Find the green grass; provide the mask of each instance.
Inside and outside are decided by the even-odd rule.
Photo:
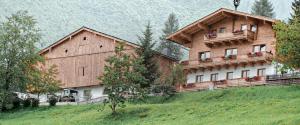
[[[276,125],[276,124],[283,125],[300,125],[300,86],[262,86],[260,87],[234,88],[222,90],[182,93],[177,95],[171,100],[163,104],[129,104],[125,109],[118,109],[119,114],[114,117],[110,115],[110,111],[107,107],[104,111],[96,111],[100,108],[99,105],[62,106],[52,107],[54,108],[44,107],[33,109],[26,109],[13,113],[4,113],[0,114],[0,124],[3,125],[197,125],[201,124],[206,125]]]

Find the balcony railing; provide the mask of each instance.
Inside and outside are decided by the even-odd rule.
[[[230,66],[234,65],[245,64],[243,65],[250,64],[260,63],[271,62],[273,59],[273,54],[272,54],[268,52],[259,52],[252,55],[252,53],[249,53],[245,55],[235,55],[218,57],[214,57],[204,60],[192,60],[184,61],[183,60],[182,65],[184,65],[184,69],[202,69],[213,68],[218,67],[218,68],[226,66]]]
[[[231,45],[243,43],[248,42],[253,42],[254,39],[255,41],[255,33],[249,30],[241,31],[243,30],[238,30],[231,33],[210,33],[206,35],[205,34],[204,40],[205,44],[209,47],[214,47],[226,45]]]
[[[280,84],[296,84],[300,83],[300,74],[298,71],[297,73],[289,74],[273,75],[268,75],[266,78],[267,83]]]

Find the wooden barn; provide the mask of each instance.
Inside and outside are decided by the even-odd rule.
[[[49,46],[43,49],[39,52],[45,59],[45,67],[48,68],[52,65],[56,65],[58,69],[59,73],[57,78],[62,81],[61,89],[62,87],[64,91],[61,92],[61,96],[73,96],[75,101],[81,101],[97,99],[103,97],[104,86],[100,82],[98,79],[99,76],[103,75],[104,71],[104,67],[106,63],[105,60],[114,54],[114,50],[116,45],[120,42],[126,42],[125,49],[128,53],[135,53],[135,49],[140,46],[138,45],[121,39],[86,27],[82,27],[61,39]],[[159,65],[161,65],[160,71],[161,71],[163,76],[167,74],[170,70],[169,67],[173,65],[176,61],[175,59],[159,53],[157,51],[157,60]]]

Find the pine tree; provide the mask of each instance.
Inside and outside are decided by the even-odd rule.
[[[272,3],[270,1],[266,0],[256,0],[253,6],[252,7],[252,14],[263,16],[270,17],[270,18],[274,18],[275,15]]]
[[[179,60],[181,60],[180,59],[182,55],[180,49],[180,45],[177,44],[166,39],[166,37],[175,32],[179,29],[179,22],[174,13],[171,13],[168,18],[169,19],[165,22],[165,26],[163,30],[162,28],[163,33],[161,37],[159,38],[160,40],[160,45],[157,50],[167,55],[175,58]]]
[[[140,47],[136,49],[136,53],[141,57],[143,61],[143,65],[145,65],[146,69],[147,69],[145,73],[143,73],[143,75],[148,81],[148,82],[140,87],[145,88],[146,88],[151,86],[158,77],[159,79],[160,74],[158,68],[157,62],[155,58],[155,51],[153,50],[155,45],[155,41],[154,43],[153,40],[152,34],[153,36],[151,24],[149,22],[144,32],[143,31],[143,36],[138,36]]]
[[[291,18],[289,20],[290,23],[295,22],[293,21],[299,20],[300,16],[300,0],[294,0],[293,4],[292,2],[292,7],[293,13],[291,13]]]

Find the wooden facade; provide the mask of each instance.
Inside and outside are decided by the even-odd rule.
[[[183,64],[188,76],[192,74],[198,77],[197,74],[206,75],[211,75],[210,72],[218,74],[232,70],[231,72],[235,74],[235,80],[242,79],[241,73],[235,72],[235,69],[240,68],[246,70],[251,70],[258,66],[270,66],[275,54],[275,44],[276,42],[275,33],[272,27],[276,20],[265,17],[253,15],[237,11],[222,8],[183,28],[167,37],[168,39],[183,45],[189,48],[189,60],[183,61],[182,64]],[[208,87],[208,83],[212,84],[216,81],[229,81],[228,84],[233,83],[233,79],[229,80],[227,76],[222,78],[205,81],[200,81],[205,83],[198,85]],[[189,83],[197,83],[197,79],[192,82]]]
[[[115,47],[119,42],[125,42],[125,50],[130,54],[134,54],[136,47],[140,47],[137,45],[118,38],[84,27],[83,27],[78,30],[70,34],[46,48],[40,51],[40,54],[46,58],[45,64],[46,68],[52,65],[57,65],[59,73],[57,78],[62,81],[62,88],[74,88],[92,86],[96,86],[100,85],[99,76],[103,75],[104,71],[105,61],[108,57],[113,56]],[[169,72],[170,69],[164,67],[172,66],[175,60],[167,57],[158,53],[157,56],[159,64],[164,65],[161,69],[164,75]]]

